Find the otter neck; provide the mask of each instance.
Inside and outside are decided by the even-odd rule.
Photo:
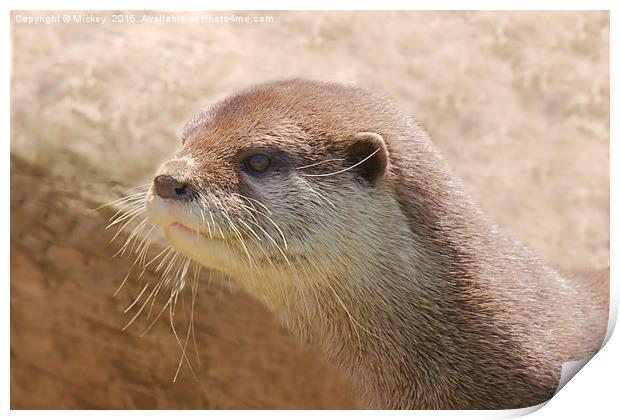
[[[444,319],[448,322],[455,317],[444,313],[443,308],[456,307],[447,300],[451,298],[447,282],[442,281],[443,275],[448,269],[412,234],[397,203],[389,204],[390,211],[383,210],[384,215],[390,214],[392,229],[378,229],[368,234],[379,247],[361,243],[341,248],[345,254],[337,261],[322,262],[323,256],[317,255],[307,259],[314,263],[276,277],[248,275],[254,285],[245,289],[265,302],[287,328],[303,341],[319,348],[331,362],[348,373],[362,398],[370,407],[390,407],[394,401],[389,399],[390,388],[407,383],[408,388],[413,377],[418,381],[414,389],[421,389],[437,379],[430,376],[426,378],[413,370],[413,360],[428,365],[428,356],[424,350],[429,343],[427,338],[438,334],[435,319]],[[432,363],[441,366],[443,361],[439,360]],[[372,229],[375,224],[362,224]]]
[[[363,402],[370,408],[395,408],[404,406],[391,396],[402,394],[401,387],[415,391],[437,387],[447,390],[452,384],[437,385],[446,378],[458,376],[448,371],[451,364],[449,353],[454,353],[454,348],[447,342],[438,343],[435,337],[441,341],[452,335],[457,336],[460,329],[471,330],[471,326],[459,324],[451,310],[455,310],[458,302],[450,302],[451,296],[444,284],[437,284],[441,277],[432,263],[424,263],[426,258],[421,251],[414,258],[403,254],[413,249],[409,247],[385,249],[377,253],[373,269],[369,272],[367,262],[351,260],[350,265],[330,274],[320,274],[321,280],[318,285],[291,294],[275,312],[283,324],[303,341],[321,350],[329,361],[347,373]]]

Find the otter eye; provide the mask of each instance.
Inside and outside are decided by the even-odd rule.
[[[245,160],[245,165],[248,170],[253,173],[257,174],[261,174],[267,171],[270,165],[270,160],[268,156],[263,154],[256,154],[249,157]]]

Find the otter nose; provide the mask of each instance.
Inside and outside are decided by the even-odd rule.
[[[186,198],[188,191],[188,185],[185,181],[180,181],[172,176],[168,175],[159,175],[155,177],[153,182],[154,186],[154,190],[156,194],[165,199],[177,199]]]

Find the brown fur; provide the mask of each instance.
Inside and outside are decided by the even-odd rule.
[[[182,177],[204,193],[198,203],[187,207],[208,209],[216,216],[209,229],[224,225],[223,210],[236,221],[252,222],[240,208],[240,196],[250,197],[268,206],[288,243],[280,253],[267,240],[251,242],[249,230],[237,223],[240,236],[248,241],[244,249],[253,257],[253,266],[211,264],[235,277],[247,290],[265,301],[293,332],[324,351],[328,359],[348,373],[363,400],[373,408],[458,409],[496,409],[526,407],[549,400],[557,386],[563,362],[583,358],[599,350],[606,330],[608,309],[608,275],[588,284],[573,276],[563,277],[542,263],[531,251],[507,237],[498,227],[489,222],[465,194],[424,131],[386,99],[355,87],[299,80],[259,85],[219,103],[187,124],[182,151],[159,171]],[[357,168],[324,178],[304,178],[312,190],[299,189],[299,167],[331,159],[344,159],[306,168],[304,174],[331,173],[351,166],[346,153],[359,132],[379,133],[386,145],[387,166],[378,181],[363,180]],[[246,150],[285,150],[285,169],[256,181],[239,170],[239,154]],[[265,233],[277,238],[276,230],[257,213]],[[226,242],[232,252],[242,256],[240,243],[233,239]]]

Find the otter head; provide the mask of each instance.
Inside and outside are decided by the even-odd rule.
[[[351,275],[357,262],[373,260],[372,253],[387,251],[373,248],[373,240],[385,231],[375,228],[389,222],[390,213],[398,212],[386,179],[389,163],[389,155],[382,126],[385,104],[360,89],[331,84],[302,81],[291,81],[263,85],[229,98],[198,115],[186,125],[181,151],[161,165],[153,180],[147,203],[150,220],[163,229],[170,244],[182,253],[203,265],[223,272],[238,280],[240,284],[272,304],[304,282],[318,282],[339,272]]]

